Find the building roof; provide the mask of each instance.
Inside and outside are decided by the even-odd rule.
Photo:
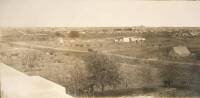
[[[175,46],[177,47],[173,47],[174,52],[180,56],[183,57],[189,56],[191,53],[187,47],[185,46]]]

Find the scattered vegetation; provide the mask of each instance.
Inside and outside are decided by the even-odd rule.
[[[29,54],[24,54],[23,57],[22,63],[25,67],[26,70],[32,70],[40,66],[40,64],[42,61],[43,60],[42,55],[40,52],[30,51],[32,52],[27,53]]]
[[[78,38],[80,35],[79,31],[70,31],[69,33],[69,37],[74,38]]]
[[[189,30],[182,28],[147,28],[143,28],[123,29],[124,28],[117,29],[113,31],[112,28],[80,30],[66,31],[56,30],[57,28],[52,29],[47,29],[43,31],[38,29],[28,30],[14,29],[2,36],[2,40],[5,40],[5,44],[12,41],[15,42],[38,45],[51,47],[62,48],[62,52],[58,50],[54,51],[38,51],[37,49],[32,52],[24,52],[28,50],[14,51],[13,47],[24,47],[22,46],[1,46],[0,58],[2,62],[17,68],[18,69],[30,69],[24,71],[35,75],[39,75],[62,85],[66,87],[67,92],[79,96],[79,95],[112,96],[125,96],[129,95],[132,96],[140,94],[153,93],[158,93],[165,96],[170,95],[174,96],[182,94],[191,90],[191,94],[196,91],[200,96],[199,91],[198,81],[200,81],[199,76],[199,66],[196,66],[195,63],[199,63],[199,35],[193,36],[189,34],[191,28],[185,28]],[[183,44],[189,48],[196,59],[189,58],[193,60],[185,59],[176,59],[172,60],[168,55],[168,53],[171,48],[181,44]],[[144,37],[146,40],[140,43],[114,43],[113,40],[119,37],[128,37],[131,36],[135,36]],[[58,45],[53,39],[58,37],[62,37],[64,39],[63,46]],[[161,82],[162,86],[158,85],[151,87],[149,86],[153,84],[160,84]],[[82,31],[86,32],[84,36],[78,33]],[[116,58],[114,56],[106,55],[106,53],[117,55]],[[69,49],[69,52],[64,53],[64,49]],[[26,33],[15,33],[16,31],[24,32]],[[194,62],[194,65],[188,64],[186,63]],[[69,31],[67,37],[64,33]],[[6,49],[9,47],[12,52]],[[99,52],[99,51],[106,52],[103,54]],[[33,70],[38,68],[41,70]],[[152,69],[157,68],[157,71]],[[70,38],[77,38],[75,40]],[[72,52],[70,50],[77,50]],[[82,52],[75,52],[80,50]],[[181,63],[179,65],[175,62]],[[165,62],[169,62],[166,65]],[[86,60],[83,58],[86,57]]]

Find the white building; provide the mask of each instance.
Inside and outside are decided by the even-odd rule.
[[[124,38],[123,37],[123,42],[127,43],[125,42],[131,42],[130,38],[128,37]]]
[[[58,40],[59,44],[64,44],[64,39],[61,37],[59,37]]]

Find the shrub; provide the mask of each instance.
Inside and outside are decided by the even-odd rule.
[[[80,36],[80,33],[77,31],[72,31],[69,33],[69,37],[74,38],[76,38]]]

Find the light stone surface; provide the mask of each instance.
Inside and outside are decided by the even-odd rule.
[[[66,94],[65,88],[55,83],[43,78],[39,76],[29,76],[10,67],[4,64],[0,64],[1,80],[1,98],[74,98],[69,95]]]

